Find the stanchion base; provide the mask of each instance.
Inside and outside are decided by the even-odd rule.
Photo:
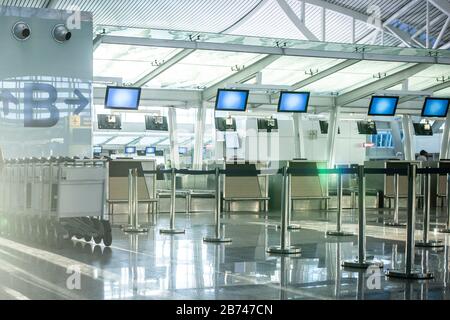
[[[215,243],[228,243],[232,242],[232,239],[230,238],[220,238],[210,237],[206,237],[202,239],[204,242]]]
[[[391,222],[387,222],[383,224],[386,226],[395,227],[406,227],[406,223]]]
[[[383,268],[384,266],[385,265],[381,262],[375,261],[366,261],[360,262],[357,260],[353,260],[355,261],[346,261],[342,263],[342,267],[346,268],[355,269],[367,269],[371,267],[378,268]]]
[[[184,234],[185,232],[185,230],[179,229],[161,229],[160,232],[162,234]]]
[[[327,234],[328,236],[341,237],[345,237],[356,236],[352,233],[340,231],[328,231]]]
[[[450,233],[450,229],[441,229],[437,231],[440,233]]]
[[[441,241],[433,241],[435,240],[426,242],[420,241],[416,242],[415,246],[417,247],[424,248],[436,248],[443,247],[445,246],[443,242]]]
[[[290,246],[290,247],[283,248],[279,246],[274,246],[276,247],[272,247],[268,248],[267,253],[274,254],[299,254],[301,253],[301,249],[297,247]]]
[[[404,279],[420,280],[424,280],[433,279],[434,277],[433,273],[429,272],[424,272],[417,270],[410,273],[406,273],[405,271],[395,270],[389,270],[386,272],[386,276],[388,277]]]
[[[147,233],[148,231],[148,229],[146,228],[142,228],[140,227],[136,228],[130,227],[128,227],[122,230],[126,233]]]
[[[303,228],[299,225],[291,224],[293,225],[290,225],[286,228],[289,230],[299,230]]]

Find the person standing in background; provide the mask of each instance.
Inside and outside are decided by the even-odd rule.
[[[424,162],[428,161],[429,157],[430,157],[428,153],[424,150],[421,150],[418,157],[417,156],[417,161],[421,161]]]

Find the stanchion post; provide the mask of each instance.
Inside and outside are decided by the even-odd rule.
[[[419,280],[424,279],[429,279],[433,278],[433,274],[428,272],[423,272],[419,270],[414,270],[414,264],[415,242],[414,238],[415,234],[415,226],[416,218],[415,220],[416,206],[416,172],[417,168],[416,164],[408,164],[408,195],[407,218],[407,229],[405,270],[389,270],[386,274],[388,277]]]
[[[416,244],[417,247],[429,248],[433,248],[444,247],[442,241],[429,240],[430,211],[431,201],[430,202],[431,192],[431,174],[427,173],[426,172],[424,182],[425,180],[425,189],[424,195],[425,199],[424,204],[423,227],[423,237],[422,241],[418,241]]]
[[[450,233],[450,174],[446,174],[447,184],[446,196],[447,202],[447,209],[446,207],[447,212],[447,216],[446,227],[443,229],[439,230],[440,233]]]
[[[172,167],[171,174],[171,186],[170,207],[170,225],[169,229],[162,229],[161,228],[160,233],[167,234],[181,234],[185,233],[185,229],[175,229],[176,204],[176,169]]]
[[[233,240],[229,238],[224,238],[221,233],[221,188],[220,169],[217,167],[215,171],[215,237],[206,237],[202,240],[205,242],[218,243],[228,243]]]
[[[358,208],[359,212],[358,225],[358,259],[355,261],[346,261],[341,265],[345,268],[353,268],[366,269],[370,267],[376,267],[383,268],[383,263],[375,261],[366,261],[366,224],[365,191],[366,191],[365,184],[365,179],[364,166],[360,165],[358,168]]]
[[[288,206],[287,211],[288,213],[286,225],[288,230],[292,230],[292,231],[301,229],[301,226],[296,224],[292,224],[291,222],[292,218],[292,206],[292,176],[288,175],[288,183],[286,191],[287,192],[286,199],[287,203],[285,204]]]
[[[288,217],[290,205],[289,204],[290,199],[288,190],[290,182],[290,176],[288,172],[288,168],[286,166],[283,170],[282,192],[281,203],[281,219],[280,242],[280,246],[277,246],[268,248],[267,252],[271,254],[297,254],[301,253],[301,249],[297,247],[290,246],[290,242],[289,235],[287,228]]]
[[[336,227],[336,231],[328,231],[326,235],[339,237],[342,236],[354,236],[354,234],[342,231],[342,206],[343,188],[342,173],[338,171],[337,178],[337,210]]]
[[[138,190],[138,173],[136,168],[132,169],[129,169],[128,185],[129,191],[128,189],[129,198],[128,202],[130,218],[130,226],[124,229],[124,232],[131,233],[143,233],[148,232],[148,229],[140,227],[138,220],[139,213]]]
[[[398,227],[404,227],[407,225],[399,222],[399,189],[400,175],[396,172],[393,176],[394,190],[394,218],[392,222],[388,222],[384,224],[387,226]]]

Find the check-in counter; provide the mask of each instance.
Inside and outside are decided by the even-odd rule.
[[[128,196],[129,198],[128,181],[129,169],[137,169],[138,179],[137,177],[138,193],[138,203],[139,221],[142,223],[150,223],[150,214],[155,213],[157,204],[156,193],[156,175],[152,174],[144,174],[143,171],[151,171],[156,169],[156,162],[152,160],[117,159],[113,160],[108,163],[108,195],[107,200],[111,225],[123,225],[128,224],[129,215]]]

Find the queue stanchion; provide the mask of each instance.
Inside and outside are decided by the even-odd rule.
[[[216,243],[227,243],[232,242],[232,238],[224,238],[221,231],[221,190],[220,185],[221,181],[220,176],[220,169],[216,167],[215,174],[215,229],[215,237],[206,237],[202,240],[205,242]]]
[[[415,239],[415,226],[416,218],[415,220],[416,206],[416,184],[415,186],[417,166],[416,164],[408,164],[408,194],[407,217],[407,229],[405,270],[388,270],[385,274],[389,277],[395,278],[410,279],[421,280],[433,278],[433,274],[426,271],[416,270],[414,267]]]
[[[447,173],[446,178],[447,176],[447,188],[446,192],[447,204],[447,218],[446,227],[443,229],[439,230],[440,233],[450,233],[450,174]]]
[[[342,173],[338,171],[337,178],[337,210],[336,227],[336,231],[328,231],[326,235],[338,237],[350,236],[354,236],[354,234],[342,231],[342,208],[343,188]]]
[[[289,234],[287,228],[288,216],[290,207],[289,202],[289,192],[288,192],[290,181],[290,176],[288,172],[288,168],[286,166],[283,170],[282,195],[281,204],[281,217],[280,246],[276,246],[268,248],[267,252],[271,254],[300,254],[302,249],[290,245],[290,241]]]
[[[359,212],[358,231],[358,256],[357,260],[350,261],[346,261],[341,265],[345,268],[353,268],[366,269],[370,267],[374,267],[383,268],[383,262],[371,261],[366,260],[366,224],[365,191],[366,191],[365,184],[366,183],[365,179],[364,166],[360,165],[358,168],[358,208]]]
[[[148,229],[140,227],[138,220],[139,220],[139,209],[138,204],[139,206],[138,197],[138,176],[137,169],[135,168],[133,169],[129,169],[128,186],[129,201],[128,202],[129,206],[130,222],[130,226],[124,229],[124,232],[131,233],[143,233],[148,232]]]
[[[167,234],[184,234],[186,230],[182,229],[176,229],[175,227],[176,205],[176,169],[172,167],[171,174],[171,187],[170,208],[170,224],[169,229],[162,229],[161,228],[160,233]]]
[[[289,175],[288,179],[288,183],[286,191],[287,192],[287,196],[286,196],[288,208],[287,213],[288,211],[287,222],[287,229],[292,231],[301,229],[301,226],[296,224],[292,224],[291,222],[292,218],[292,211],[293,206],[292,199],[292,184],[291,175]]]
[[[431,174],[427,173],[425,175],[425,195],[424,209],[423,222],[423,237],[422,241],[415,242],[417,247],[428,248],[433,248],[444,247],[444,245],[441,241],[429,240],[429,236],[430,214],[430,209],[431,179]]]
[[[384,223],[386,226],[397,227],[404,227],[407,225],[404,223],[400,223],[399,220],[399,187],[400,175],[396,172],[393,177],[394,187],[394,217],[393,221]]]

